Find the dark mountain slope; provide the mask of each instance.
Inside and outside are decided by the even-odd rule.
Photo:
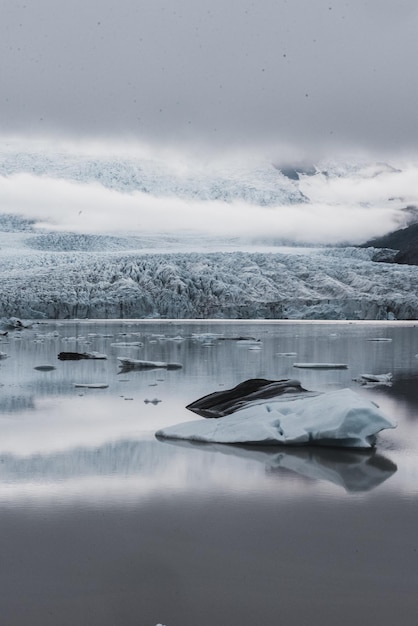
[[[391,261],[395,263],[418,265],[418,223],[414,223],[405,228],[400,229],[382,237],[370,240],[360,247],[390,248],[399,251]]]

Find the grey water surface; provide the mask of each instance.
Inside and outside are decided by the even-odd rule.
[[[0,337],[0,351],[8,355],[0,361],[0,598],[2,625],[155,626],[227,626],[329,624],[416,624],[418,609],[418,328],[413,323],[161,321],[84,321],[44,322]],[[247,378],[298,378],[305,388],[322,391],[348,387],[376,402],[398,428],[381,433],[373,452],[314,448],[260,448],[158,441],[153,434],[164,426],[199,418],[184,407],[204,394],[232,387]],[[181,363],[182,369],[120,372],[117,357]],[[107,354],[107,360],[59,361],[60,351],[99,352]],[[361,385],[353,380],[364,374],[382,374],[393,373],[393,385]],[[347,369],[295,369],[294,362],[347,363]],[[75,388],[76,383],[106,384],[104,389]],[[238,341],[244,336],[260,341]]]

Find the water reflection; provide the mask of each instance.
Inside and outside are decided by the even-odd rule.
[[[361,492],[370,491],[390,478],[397,470],[397,466],[390,460],[374,451],[350,451],[341,449],[300,447],[290,448],[267,448],[218,444],[201,444],[194,442],[167,440],[161,440],[165,443],[186,448],[193,448],[208,452],[214,452],[224,455],[254,460],[264,465],[267,474],[284,477],[284,469],[302,477],[317,481],[326,481],[342,487],[348,492]]]
[[[263,483],[267,475],[285,476],[287,470],[304,479],[316,479],[342,486],[347,491],[369,490],[381,484],[396,472],[395,484],[402,489],[416,491],[418,424],[415,418],[418,414],[418,333],[414,326],[398,323],[381,324],[193,321],[73,321],[42,323],[16,333],[12,331],[0,347],[9,357],[0,361],[0,454],[4,456],[0,476],[22,481],[24,475],[52,481],[62,473],[62,480],[96,474],[104,477],[110,472],[122,479],[129,464],[131,474],[147,475],[147,462],[153,469],[153,484],[164,483],[162,476],[168,465],[179,486],[192,485],[194,480],[205,480],[204,463],[222,482],[221,473],[234,473],[231,454],[239,464],[242,481]],[[369,457],[340,450],[334,459],[330,451],[254,452],[235,448],[220,455],[212,446],[188,456],[184,447],[175,453],[166,443],[150,442],[158,429],[196,417],[184,408],[198,398],[218,390],[228,389],[249,378],[283,379],[295,377],[295,371],[304,388],[321,391],[349,387],[377,402],[388,416],[399,423],[396,431],[379,435],[378,450],[387,452],[400,468],[376,454]],[[134,371],[121,375],[118,357],[181,363],[181,370]],[[364,388],[352,380],[368,372],[379,374],[393,372],[393,387]],[[107,354],[107,360],[60,361],[57,357],[62,350],[93,351]],[[296,362],[347,362],[348,370],[295,370],[292,363]],[[106,389],[77,389],[73,383],[108,385]],[[242,463],[250,458],[254,462],[244,472]],[[393,341],[367,341],[377,337],[389,338]],[[230,459],[220,465],[220,456]],[[253,338],[243,343],[242,337]]]

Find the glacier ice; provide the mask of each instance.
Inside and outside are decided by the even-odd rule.
[[[368,401],[349,389],[342,389],[317,396],[298,399],[261,401],[250,405],[220,419],[204,419],[180,424],[161,429],[156,433],[156,437],[214,443],[268,445],[309,445],[334,446],[352,448],[371,448],[375,443],[376,434],[382,430],[396,427],[372,402]]]
[[[171,318],[357,319],[376,320],[418,318],[418,267],[371,262],[372,251],[347,248],[299,251],[293,254],[279,251],[275,253],[223,252],[172,252],[165,254],[144,254],[140,251],[121,252],[61,252],[27,249],[20,244],[13,252],[0,248],[0,317],[20,316],[27,319],[52,318]],[[3,328],[10,328],[10,322],[4,318]]]
[[[51,232],[34,228],[36,220],[4,213],[0,211],[0,317],[11,319],[2,326],[16,328],[20,318],[148,318],[343,319],[389,320],[418,318],[418,267],[373,262],[377,254],[389,261],[394,251],[352,247],[313,249],[264,247],[260,253],[239,241],[227,244],[195,234],[155,235],[141,233],[101,235],[92,233]],[[170,201],[174,198],[229,203],[241,202],[266,211],[276,210],[279,222],[281,207],[300,205],[309,208],[311,200],[330,193],[330,182],[367,180],[390,170],[385,166],[363,162],[338,164],[324,163],[296,180],[291,180],[270,163],[262,162],[250,165],[207,167],[203,165],[182,169],[172,164],[154,160],[65,153],[22,152],[4,147],[0,154],[0,177],[26,176],[76,182],[85,189],[91,183],[122,194],[139,192]],[[352,191],[353,185],[345,185],[344,189]]]

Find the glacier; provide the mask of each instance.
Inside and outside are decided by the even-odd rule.
[[[258,240],[230,235],[222,239],[203,233],[186,232],[152,233],[133,229],[130,233],[70,232],[55,230],[59,226],[42,221],[42,205],[37,216],[9,213],[6,195],[0,208],[0,317],[31,319],[54,318],[180,318],[409,320],[418,318],[418,267],[390,263],[397,251],[348,246],[328,247],[294,247],[295,241],[281,241],[272,233],[270,239]],[[163,199],[169,207],[172,198],[182,198],[186,203],[198,199],[202,207],[212,200],[228,206],[237,202],[265,211],[304,206],[315,211],[314,202],[331,202],[332,198],[342,199],[372,189],[373,195],[363,201],[365,212],[383,204],[400,226],[411,218],[410,212],[402,212],[405,204],[416,200],[412,187],[403,183],[411,179],[413,168],[403,171],[384,164],[372,165],[366,162],[323,163],[293,177],[286,170],[265,161],[243,162],[233,166],[225,163],[188,165],[150,158],[15,150],[4,146],[0,152],[0,181],[23,175],[38,179],[75,182],[86,190],[93,184],[124,197],[136,192]],[[404,187],[405,197],[387,197],[390,190],[397,193],[398,187]]]
[[[23,319],[108,318],[161,318],[292,319],[408,320],[418,318],[418,267],[373,262],[373,249],[343,248],[269,252],[189,252],[145,253],[141,250],[82,252],[76,249],[59,251],[25,246],[25,238],[34,239],[34,233],[6,233],[0,234],[0,317],[16,316]],[[68,234],[68,240],[79,236]]]

